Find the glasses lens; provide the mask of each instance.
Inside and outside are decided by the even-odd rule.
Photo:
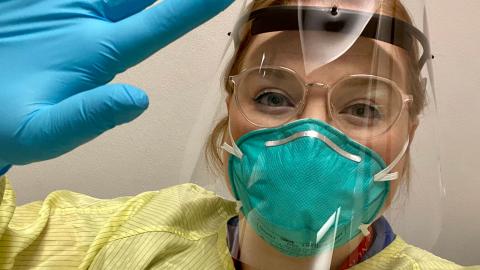
[[[332,89],[330,96],[330,103],[334,124],[351,137],[360,138],[367,138],[379,135],[387,131],[396,121],[401,114],[403,103],[403,99],[401,93],[394,83],[384,79],[367,76],[355,76],[344,80]]]
[[[258,68],[249,70],[241,74],[235,81],[236,87],[236,96],[237,102],[241,110],[248,120],[261,127],[273,127],[281,125],[287,122],[296,116],[301,106],[305,93],[304,86],[290,70],[279,68],[267,68]]]

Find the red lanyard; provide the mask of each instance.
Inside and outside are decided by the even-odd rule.
[[[370,234],[364,238],[356,249],[356,250],[352,252],[342,265],[340,266],[339,270],[345,270],[350,268],[354,266],[360,262],[367,252],[372,244],[373,240],[373,230],[370,226],[369,229]]]

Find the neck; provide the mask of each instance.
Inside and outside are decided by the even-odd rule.
[[[362,235],[358,236],[345,245],[332,251],[326,252],[314,257],[303,257],[299,258],[286,256],[275,249],[258,236],[246,221],[241,215],[239,225],[240,260],[243,265],[242,269],[247,270],[260,270],[267,269],[288,270],[292,269],[299,270],[305,269],[314,270],[338,269],[340,266],[357,247],[363,239]]]

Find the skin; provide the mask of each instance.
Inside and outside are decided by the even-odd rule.
[[[254,38],[247,50],[244,59],[241,64],[242,70],[263,65],[273,65],[287,67],[297,72],[305,83],[324,83],[332,85],[345,76],[359,74],[372,74],[393,80],[401,88],[403,93],[407,95],[407,75],[406,68],[408,67],[406,54],[402,49],[377,41],[361,38],[344,54],[334,61],[322,66],[316,67],[313,63],[304,64],[302,48],[298,34],[291,32],[265,34]],[[314,258],[294,258],[283,255],[265,242],[255,234],[254,230],[243,220],[240,224],[241,261],[247,264],[244,269],[313,269],[318,263]],[[402,114],[396,124],[384,134],[368,139],[355,139],[360,143],[370,148],[380,155],[387,164],[391,163],[401,150],[408,138],[412,141],[418,121],[410,119],[407,110],[403,110]],[[304,110],[298,115],[297,119],[314,118],[332,124],[327,110],[327,89],[315,87],[310,90]],[[232,136],[235,142],[243,135],[259,128],[248,121],[239,110],[232,95],[226,99],[230,121]],[[362,235],[351,240],[348,244],[334,250],[331,262],[331,269],[336,269],[359,244],[363,237]],[[382,212],[389,206],[401,180],[391,182],[391,192]],[[403,172],[405,164],[405,157],[395,168],[393,172]],[[224,153],[225,172],[228,172],[228,163],[229,153]],[[229,186],[228,173],[224,173]],[[248,266],[253,264],[256,268]]]

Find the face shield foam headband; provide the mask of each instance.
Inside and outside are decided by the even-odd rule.
[[[418,66],[420,70],[431,56],[431,52],[430,45],[426,36],[418,29],[408,23],[393,17],[365,12],[336,8],[323,8],[307,6],[273,6],[254,11],[239,21],[232,35],[238,48],[241,32],[244,25],[250,23],[252,28],[249,30],[252,36],[259,35],[265,33],[281,31],[317,31],[343,33],[348,35],[357,30],[359,22],[368,22],[359,36],[386,42],[411,52],[415,40],[419,42],[423,49],[423,53],[418,61]]]
[[[401,151],[388,167],[377,153],[353,140],[334,127],[316,119],[303,119],[275,128],[261,129],[250,132],[243,136],[235,143],[229,130],[232,146],[225,143],[222,148],[230,153],[228,174],[234,195],[242,204],[241,210],[250,225],[260,237],[285,255],[297,257],[313,256],[325,250],[342,246],[361,233],[368,234],[368,226],[377,219],[390,191],[389,181],[399,178],[399,172],[391,172],[405,154],[409,145],[408,140]]]

